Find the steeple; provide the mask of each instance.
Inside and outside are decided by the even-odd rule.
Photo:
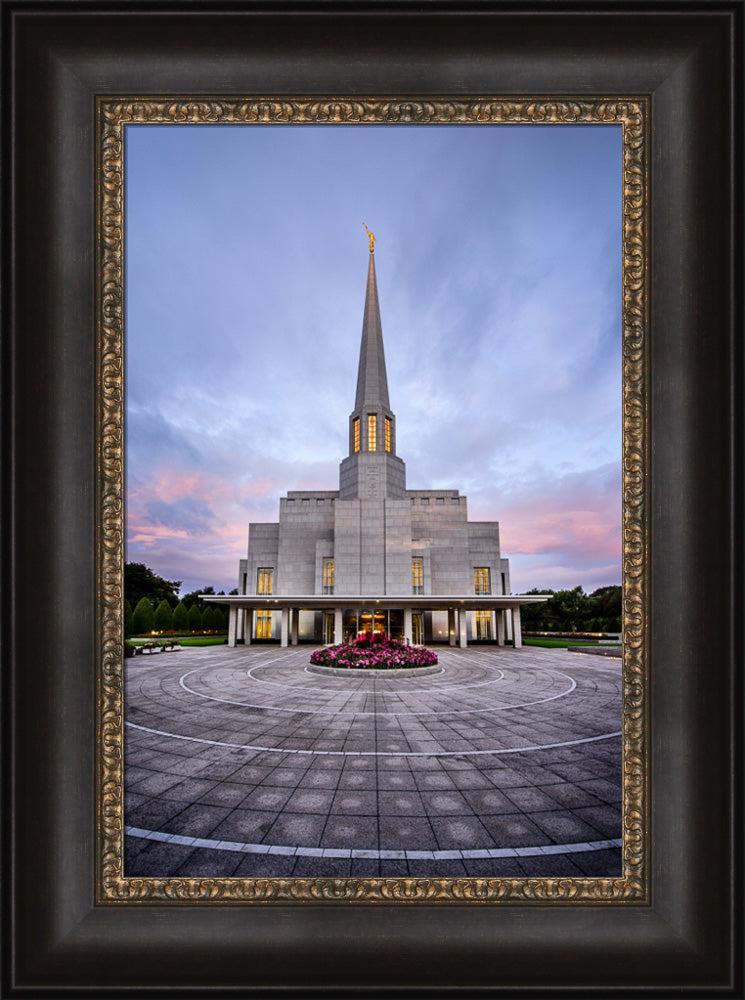
[[[358,372],[355,411],[366,405],[380,406],[386,409],[390,408],[376,277],[373,248],[369,255],[369,261]]]
[[[341,499],[386,497],[400,499],[406,495],[404,463],[395,454],[395,417],[390,408],[374,256],[375,235],[365,227],[369,240],[369,257],[356,393],[354,409],[349,419],[349,456],[342,461],[340,469],[340,495]]]

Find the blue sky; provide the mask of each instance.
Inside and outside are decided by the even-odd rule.
[[[408,488],[459,488],[468,498],[470,520],[499,520],[503,553],[511,559],[512,590],[583,586],[587,591],[621,581],[621,140],[620,126],[524,125],[424,126],[128,125],[125,140],[125,252],[127,560],[145,563],[167,579],[183,580],[182,593],[208,585],[228,591],[236,585],[238,559],[245,555],[248,521],[276,521],[279,496],[291,488],[338,489],[338,464],[347,452],[348,415],[353,408],[368,254],[363,222],[376,234],[376,264],[391,404],[397,419],[397,451],[407,464]]]

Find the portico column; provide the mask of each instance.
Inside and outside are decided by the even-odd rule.
[[[496,611],[496,625],[497,643],[500,647],[505,645],[505,613],[502,609]]]
[[[229,605],[228,628],[228,647],[236,647],[236,629],[238,613],[238,608],[233,604]]]
[[[506,639],[507,641],[511,641],[513,637],[513,632],[512,625],[513,617],[510,609],[505,610],[505,617]]]
[[[295,608],[290,610],[291,618],[291,644],[294,646],[298,644],[299,620],[299,609]]]
[[[404,608],[404,639],[411,645],[413,640],[412,619],[412,608]]]
[[[454,608],[449,608],[447,613],[448,615],[448,637],[450,646],[456,646],[456,612]]]
[[[467,647],[467,612],[462,608],[457,608],[458,618],[459,645],[462,649]]]
[[[289,613],[288,608],[284,607],[281,610],[281,622],[280,643],[281,647],[288,647],[288,639],[289,627],[288,617]]]
[[[518,648],[522,646],[521,626],[521,614],[519,606],[514,606],[512,610],[514,647]]]
[[[333,642],[337,645],[342,643],[342,633],[343,627],[342,608],[334,608],[334,631]]]
[[[250,645],[252,641],[253,623],[253,609],[247,609],[245,613],[244,632],[244,641],[246,645]]]
[[[239,642],[244,637],[245,625],[245,613],[243,609],[239,608],[237,611],[236,626],[236,642]]]

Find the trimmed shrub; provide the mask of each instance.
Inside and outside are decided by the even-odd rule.
[[[172,629],[173,621],[173,613],[168,602],[164,599],[159,604],[155,612],[154,619],[154,626],[157,631],[167,631]]]
[[[134,633],[134,617],[131,605],[128,599],[125,599],[124,604],[124,635],[128,636]]]
[[[182,631],[188,628],[188,612],[183,602],[179,601],[179,602],[174,609],[172,626],[175,631]]]
[[[152,606],[148,598],[143,597],[135,607],[133,615],[133,624],[134,634],[143,634],[154,630],[154,614]]]
[[[202,626],[201,623],[201,613],[198,606],[194,603],[189,609],[187,617],[188,625],[188,629],[191,631],[200,631]]]

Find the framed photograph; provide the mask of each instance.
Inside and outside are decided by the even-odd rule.
[[[740,4],[664,15],[649,7],[644,34],[634,29],[635,13],[87,11],[40,15],[21,4],[6,6],[13,86],[6,104],[11,141],[8,498],[13,527],[4,563],[9,594],[13,740],[7,796],[13,825],[10,993],[241,988],[247,995],[649,988],[737,996],[743,959],[734,922],[741,832],[733,793],[734,751],[741,747],[733,637],[742,567],[737,552],[741,440],[734,407],[742,400],[735,269],[741,265],[730,221],[743,222],[734,158],[742,154],[734,89],[741,67],[729,56]],[[123,557],[127,446],[152,459],[172,431],[202,430],[211,416],[226,420],[222,444],[233,448],[227,400],[211,400],[203,425],[175,411],[168,427],[157,403],[159,329],[186,331],[181,346],[194,350],[184,283],[174,296],[161,271],[158,232],[172,240],[170,268],[183,273],[187,231],[206,219],[196,209],[210,190],[236,191],[221,237],[225,258],[193,259],[191,284],[205,311],[204,359],[195,366],[210,385],[209,367],[236,348],[220,290],[245,281],[234,239],[263,241],[274,259],[318,255],[310,228],[325,216],[296,213],[304,227],[292,245],[288,218],[303,181],[318,188],[356,160],[362,176],[381,154],[364,146],[363,130],[403,146],[385,157],[417,160],[408,137],[437,135],[441,149],[418,152],[442,166],[450,153],[441,145],[445,134],[615,137],[618,218],[616,318],[622,449],[623,666],[585,667],[563,676],[585,692],[585,716],[502,733],[473,725],[473,706],[447,704],[451,723],[461,706],[470,724],[443,726],[434,673],[423,689],[435,693],[385,696],[383,709],[418,721],[370,737],[328,699],[337,678],[322,664],[308,678],[302,705],[249,705],[254,720],[283,712],[295,727],[274,721],[238,739],[246,689],[236,679],[249,656],[253,683],[271,647],[288,660],[303,655],[299,642],[399,633],[404,650],[418,649],[439,628],[443,676],[465,663],[467,643],[482,641],[482,669],[520,686],[539,683],[507,664],[521,656],[520,602],[482,514],[470,548],[479,553],[459,567],[438,562],[438,532],[462,495],[452,487],[404,482],[397,446],[403,439],[398,403],[388,397],[378,314],[384,237],[374,218],[356,220],[367,286],[359,365],[359,333],[350,331],[350,424],[334,431],[344,447],[339,491],[323,489],[324,452],[314,476],[296,485],[284,476],[276,561],[251,543],[236,593],[206,603],[229,609],[228,648],[209,670],[167,667],[178,656],[123,657]],[[371,518],[382,489],[413,593],[404,602],[399,584],[344,584],[351,507]],[[168,534],[178,504],[194,524],[225,524],[195,486],[191,491],[157,492],[157,461],[135,461],[128,509],[140,517],[130,553]],[[376,760],[378,803],[407,802],[408,834],[378,804],[377,835],[368,842],[370,819],[349,814],[342,783],[349,758]],[[253,215],[245,214],[234,175],[243,154],[193,146],[195,136],[269,136],[289,147],[247,181]],[[577,203],[572,219],[577,241],[594,231],[594,153],[586,151],[586,184],[559,149],[539,149]],[[567,311],[566,337],[590,286],[600,295],[594,260],[559,274],[545,310]],[[551,178],[513,171],[511,197],[544,220],[556,202],[539,197]],[[125,392],[152,426],[125,446]],[[486,800],[475,778],[502,769],[502,810]],[[325,304],[310,267],[293,313]],[[553,752],[554,800],[526,754]],[[170,403],[200,394],[182,365]],[[324,758],[324,767],[275,767],[274,756]],[[335,307],[310,322],[328,329],[350,294],[334,289]],[[443,215],[464,214],[455,191],[450,200],[429,182]],[[575,446],[604,454],[587,424],[578,424]],[[256,428],[266,425],[266,408],[274,408],[278,431],[282,415],[256,389]],[[130,317],[141,346],[125,379]],[[456,760],[472,784],[424,763]],[[532,701],[566,697],[555,675]],[[153,158],[146,144],[155,135],[180,140]],[[291,195],[280,204],[274,187],[284,161]],[[337,342],[318,333],[320,374]],[[328,172],[312,181],[319,166],[306,142],[321,143]],[[213,704],[209,718],[178,698],[201,698]],[[526,787],[544,803],[514,808]],[[467,580],[445,593],[437,572]],[[288,804],[267,805],[268,794],[286,787]],[[154,363],[143,378],[142,344],[152,347]],[[560,801],[567,787],[598,802]],[[221,779],[198,785],[209,760]],[[506,145],[490,168],[496,189]],[[296,347],[299,375],[314,362]],[[487,169],[481,147],[464,158]],[[260,253],[248,269],[262,287]],[[473,385],[473,368],[448,373]],[[384,573],[396,580],[394,545]],[[293,407],[304,404],[301,380],[293,391]],[[288,366],[272,344],[275,372]],[[306,717],[329,716],[317,733]],[[129,239],[141,240],[137,256],[127,257]]]
[[[105,774],[101,812],[111,820],[102,898],[215,897],[217,876],[229,898],[375,900],[402,893],[411,902],[456,899],[609,898],[640,901],[646,897],[645,822],[624,823],[624,815],[646,817],[644,615],[645,575],[634,540],[644,535],[643,435],[646,280],[646,108],[642,102],[355,101],[210,102],[182,105],[100,101],[101,174],[125,181],[100,187],[102,321],[111,423],[126,426],[126,525],[107,525],[113,538],[126,537],[127,564],[181,579],[192,561],[229,596],[207,596],[202,611],[207,627],[222,602],[231,617],[227,637],[176,638],[167,600],[147,630],[150,597],[135,593],[123,689],[104,665],[104,737],[124,744]],[[573,646],[522,630],[522,619],[545,602],[572,601]],[[626,683],[620,654],[622,533],[626,540]],[[127,288],[124,329],[108,319],[107,300],[121,301]],[[105,548],[102,578],[116,578],[122,555]],[[113,409],[124,395],[113,379],[125,355],[126,419]],[[558,580],[565,588],[557,598],[535,592]],[[123,492],[118,467],[103,494]],[[361,211],[376,222],[377,237],[355,217]],[[197,578],[181,584],[192,603]],[[110,696],[117,727],[105,725]],[[459,470],[469,494],[453,488]],[[608,600],[617,610],[597,620]]]

